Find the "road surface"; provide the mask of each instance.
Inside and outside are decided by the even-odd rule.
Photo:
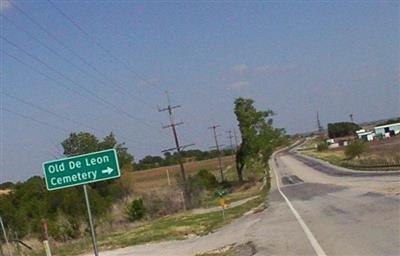
[[[195,238],[183,241],[174,241],[129,247],[100,253],[104,256],[142,255],[151,256],[189,256],[223,247],[230,244],[242,244],[250,241],[256,246],[256,256],[279,255],[393,255],[400,255],[400,174],[381,175],[375,174],[344,173],[334,168],[309,159],[292,152],[284,151],[273,156],[271,161],[273,182],[267,209],[259,213],[245,216],[218,231],[207,236]]]

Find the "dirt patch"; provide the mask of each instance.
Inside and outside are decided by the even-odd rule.
[[[239,245],[235,248],[234,249],[234,255],[237,256],[251,256],[257,253],[256,248],[253,242],[250,241],[244,244],[240,245]]]
[[[0,195],[6,195],[10,193],[12,191],[9,189],[3,189],[1,190],[0,191]]]
[[[249,242],[242,244],[237,245],[233,244],[228,245],[206,253],[195,255],[198,256],[252,256],[256,254],[257,252],[256,248],[253,242],[249,240]]]

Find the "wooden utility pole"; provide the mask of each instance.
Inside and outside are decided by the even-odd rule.
[[[228,138],[230,142],[230,146],[232,151],[232,156],[235,160],[235,157],[236,149],[233,144],[233,140],[232,140],[234,136],[232,134],[232,130],[229,130],[225,132],[228,133],[227,139]]]
[[[221,180],[222,182],[224,181],[224,177],[223,173],[221,157],[220,146],[224,146],[223,145],[219,145],[218,143],[216,131],[216,128],[221,127],[218,125],[214,125],[210,127],[208,127],[208,129],[212,129],[213,131],[214,138],[216,146],[210,148],[215,148],[217,151],[218,159],[219,163],[219,167],[221,176]]]
[[[237,150],[239,143],[238,145],[238,141],[236,133],[236,129],[233,130],[234,135],[235,145],[236,146],[235,149]]]
[[[167,149],[162,151],[163,153],[165,152],[172,151],[176,150],[177,154],[177,159],[180,166],[182,180],[183,182],[184,205],[185,210],[186,209],[191,209],[192,205],[192,200],[187,181],[187,179],[183,162],[181,155],[181,150],[187,147],[194,145],[195,144],[191,144],[182,146],[180,145],[176,129],[176,126],[183,124],[183,122],[175,123],[173,115],[173,109],[180,108],[180,105],[171,106],[170,100],[168,92],[166,92],[167,100],[169,105],[165,108],[159,108],[159,112],[162,112],[167,111],[169,116],[169,121],[170,121],[169,125],[167,125],[163,126],[164,130],[166,128],[171,128],[173,133],[175,143],[175,147]]]

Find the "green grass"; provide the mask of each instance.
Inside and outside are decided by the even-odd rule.
[[[264,202],[268,193],[269,185],[260,192],[258,186],[253,186],[242,191],[237,191],[226,195],[225,199],[228,204],[237,201],[257,195],[261,195],[241,205],[231,208],[225,210],[225,220],[223,220],[222,215],[220,211],[195,215],[187,213],[180,213],[153,220],[128,230],[121,231],[105,234],[97,234],[98,246],[101,251],[152,242],[156,242],[170,240],[182,240],[194,235],[200,236],[205,235],[230,223],[252,209]],[[53,244],[52,251],[53,255],[68,256],[81,254],[86,252],[90,252],[92,246],[89,234],[87,234],[85,239],[76,240],[58,245],[56,248]],[[254,163],[244,170],[244,177],[259,180],[265,175],[265,167],[260,163]],[[217,206],[218,198],[210,196],[204,204],[210,206]],[[234,183],[237,181],[236,172],[231,169],[226,171],[229,173],[228,180]],[[44,252],[39,252],[34,256],[44,255]],[[220,256],[228,256],[233,254],[216,254]],[[215,254],[205,254],[209,256]]]
[[[343,167],[355,170],[372,171],[395,171],[400,169],[397,167],[390,167],[368,168],[369,165],[376,165],[395,164],[399,162],[400,156],[399,152],[397,148],[394,149],[386,145],[381,145],[378,149],[368,150],[362,154],[360,158],[356,158],[350,159],[344,154],[345,148],[333,150],[322,151],[320,152],[315,149],[311,150],[305,150],[301,151],[301,153],[308,156],[326,161],[334,165]],[[361,167],[363,166],[368,166],[365,168]]]
[[[106,235],[98,235],[98,247],[102,250],[125,247],[150,242],[155,242],[167,240],[182,240],[188,238],[188,235],[205,235],[231,222],[262,203],[266,199],[259,197],[243,204],[243,205],[225,210],[225,220],[223,220],[221,212],[215,212],[197,215],[179,214],[158,219],[150,223],[145,224],[128,231],[122,232],[118,232]],[[53,250],[53,255],[75,255],[90,251],[91,245],[90,240],[81,240],[65,244]],[[43,255],[43,253],[39,253],[38,255]]]
[[[343,162],[347,160],[347,158],[345,155],[343,150],[331,151],[333,150],[327,150],[329,151],[324,151],[320,152],[316,151],[303,151],[302,153],[309,156],[323,160],[328,162],[334,165],[343,166]]]

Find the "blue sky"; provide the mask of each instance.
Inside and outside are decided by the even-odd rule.
[[[291,133],[315,130],[316,110],[324,123],[347,120],[352,112],[356,122],[400,116],[399,87],[399,3],[395,1],[335,2],[230,2],[221,3],[205,2],[147,3],[143,1],[52,1],[69,17],[91,35],[89,39],[46,1],[14,1],[10,4],[2,0],[1,17],[1,91],[84,124],[64,120],[20,102],[6,95],[1,95],[1,107],[13,112],[1,111],[1,160],[0,181],[25,179],[32,175],[41,175],[41,162],[58,157],[63,152],[59,144],[72,131],[89,131],[101,138],[112,130],[121,141],[125,141],[137,160],[147,154],[159,154],[162,149],[174,146],[170,131],[159,128],[168,121],[166,114],[157,112],[157,105],[164,106],[166,102],[164,91],[168,89],[173,103],[183,106],[176,111],[176,119],[186,123],[178,128],[182,143],[196,143],[196,147],[206,149],[213,144],[212,133],[206,128],[213,124],[220,124],[220,143],[228,143],[224,131],[235,128],[236,124],[232,109],[234,99],[240,96],[254,98],[257,109],[274,109],[276,125]],[[27,13],[44,31],[25,16],[15,6]],[[33,67],[35,71],[9,56],[13,56]],[[25,31],[34,36],[40,43],[31,38]],[[90,38],[94,38],[101,46],[96,45]],[[42,63],[24,53],[22,49]]]

